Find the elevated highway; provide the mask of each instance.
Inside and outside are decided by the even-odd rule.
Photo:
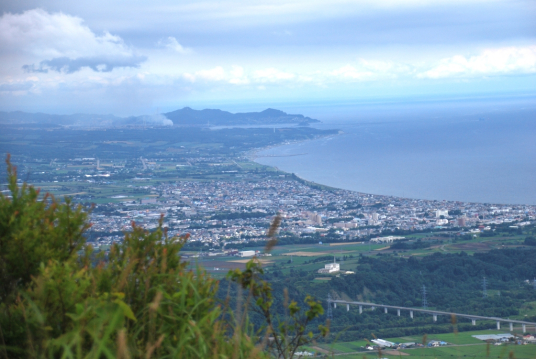
[[[401,316],[401,311],[405,311],[409,312],[410,318],[413,318],[415,312],[423,313],[432,315],[434,323],[437,320],[437,315],[444,315],[453,317],[470,319],[475,326],[477,320],[485,320],[496,321],[497,329],[501,329],[501,323],[509,323],[510,331],[513,331],[513,324],[521,324],[524,333],[526,330],[527,325],[536,327],[536,322],[532,322],[512,319],[508,319],[467,314],[441,311],[440,310],[422,309],[388,305],[365,302],[340,300],[328,299],[328,304],[330,307],[333,303],[334,308],[337,308],[337,304],[345,305],[348,312],[350,309],[350,305],[359,307],[359,313],[361,314],[363,310],[363,307],[371,307],[373,310],[377,308],[384,308],[384,313],[388,313],[389,309],[397,311],[397,315]]]

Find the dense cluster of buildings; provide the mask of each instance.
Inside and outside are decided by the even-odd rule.
[[[163,184],[156,186],[142,186],[150,194],[145,198],[133,200],[126,196],[116,195],[122,201],[97,206],[91,217],[93,224],[92,230],[99,233],[98,243],[108,244],[121,238],[116,232],[128,230],[132,221],[148,229],[156,228],[162,214],[172,235],[189,232],[193,241],[201,241],[208,245],[222,247],[226,245],[266,239],[265,233],[274,215],[279,212],[282,216],[281,231],[289,235],[300,237],[337,237],[343,240],[373,239],[379,242],[391,242],[399,237],[384,236],[386,231],[423,231],[431,229],[456,229],[460,231],[480,231],[491,230],[495,225],[506,224],[512,227],[524,226],[532,222],[536,214],[536,206],[522,205],[498,205],[444,201],[422,200],[366,194],[343,190],[326,190],[314,188],[296,180],[283,178],[256,182],[236,181],[188,181]],[[107,210],[108,214],[101,214],[103,209]],[[104,234],[115,233],[116,237]],[[139,186],[134,182],[130,187]]]

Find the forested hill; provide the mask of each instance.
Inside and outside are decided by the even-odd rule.
[[[469,255],[465,253],[455,254],[436,254],[420,258],[411,257],[407,259],[391,257],[361,257],[355,274],[332,279],[329,284],[331,290],[356,300],[363,300],[377,303],[416,307],[422,307],[422,286],[426,286],[428,306],[448,311],[504,317],[517,314],[517,309],[523,302],[536,300],[536,291],[531,282],[536,276],[536,250],[525,250],[507,249]],[[483,300],[483,282],[486,277],[487,299]]]
[[[355,274],[335,276],[329,281],[314,280],[319,276],[316,272],[290,269],[290,273],[283,273],[283,268],[271,269],[266,275],[274,290],[274,309],[284,317],[284,303],[287,297],[300,303],[306,295],[311,295],[318,299],[322,299],[324,304],[329,292],[334,299],[352,300],[422,308],[422,286],[426,285],[428,308],[460,313],[520,319],[520,309],[536,309],[536,290],[531,282],[536,276],[536,249],[502,249],[473,255],[465,253],[449,254],[437,254],[421,257],[399,258],[391,255],[361,256],[355,270]],[[345,308],[333,310],[332,333],[340,341],[349,341],[370,336],[373,332],[376,336],[393,337],[429,333],[441,333],[452,332],[451,317],[439,316],[437,322],[432,324],[430,316],[416,315],[412,320],[406,312],[400,317],[391,311],[390,315],[385,315],[382,310],[358,312],[357,307],[352,307],[348,313]],[[461,320],[457,328],[461,331],[492,328],[496,323],[480,321],[474,326],[466,320]],[[225,280],[221,280],[220,295],[223,301],[231,287]],[[251,322],[259,326],[263,323],[256,312],[251,312]],[[487,283],[487,296],[483,297],[483,279],[485,275]],[[522,318],[528,321],[536,321],[536,315],[531,314]],[[326,319],[325,315],[314,323],[318,324]],[[239,294],[234,292],[232,298]]]
[[[172,120],[175,125],[204,125],[208,124],[221,126],[230,125],[259,125],[282,124],[297,124],[306,125],[320,121],[298,114],[288,114],[282,111],[274,109],[267,109],[261,112],[235,113],[235,114],[217,109],[212,109],[196,110],[186,107],[185,108],[164,114],[168,119]]]
[[[0,112],[0,125],[11,125],[37,127],[51,127],[84,128],[88,127],[95,128],[131,127],[158,127],[175,125],[186,126],[208,126],[261,125],[297,125],[304,126],[320,121],[298,114],[288,114],[282,111],[270,108],[260,112],[239,113],[235,114],[217,109],[195,110],[185,106],[185,108],[163,114],[158,114],[122,117],[112,115],[90,114],[82,114],[60,115],[40,113],[28,113],[20,111],[8,112]]]

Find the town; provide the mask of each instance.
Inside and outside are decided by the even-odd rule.
[[[532,206],[516,206],[408,199],[388,196],[373,195],[334,189],[318,189],[284,175],[279,179],[252,181],[185,181],[153,185],[139,185],[135,178],[127,188],[148,192],[147,197],[133,200],[122,194],[111,196],[122,201],[96,205],[91,215],[92,229],[102,235],[95,241],[99,244],[108,244],[112,241],[121,239],[121,235],[109,236],[104,234],[128,230],[132,221],[148,229],[155,229],[162,214],[165,219],[165,226],[171,230],[170,234],[191,233],[191,242],[199,242],[211,249],[266,240],[266,230],[275,215],[279,213],[282,217],[281,236],[337,241],[369,240],[373,242],[391,242],[404,236],[389,235],[395,233],[408,233],[434,230],[455,231],[459,234],[474,234],[493,230],[498,225],[506,225],[513,230],[531,223],[534,219],[536,208]]]
[[[132,129],[122,128],[102,130],[74,130],[55,128],[44,132],[30,127],[5,127],[11,129],[2,138],[3,144],[11,149],[12,162],[19,167],[19,179],[60,197],[66,196],[90,209],[91,228],[88,241],[105,252],[113,242],[121,241],[133,222],[149,230],[156,228],[161,216],[171,235],[191,234],[187,247],[207,256],[210,251],[219,253],[261,245],[266,239],[266,231],[274,217],[279,214],[282,220],[278,236],[280,244],[352,242],[387,243],[418,233],[441,233],[451,239],[491,235],[497,227],[515,234],[520,228],[534,222],[536,206],[471,203],[405,198],[356,192],[331,188],[255,162],[258,149],[271,146],[335,135],[338,130],[318,130],[306,127],[267,129],[212,129],[191,127]],[[72,147],[72,151],[64,151],[65,146]],[[5,176],[4,169],[0,167],[0,175]],[[0,190],[8,193],[4,185]]]

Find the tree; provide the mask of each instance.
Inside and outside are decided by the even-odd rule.
[[[308,309],[304,314],[293,300],[285,306],[290,314],[288,320],[276,320],[270,311],[272,291],[270,285],[259,277],[263,270],[255,259],[249,262],[245,271],[234,271],[228,275],[252,294],[258,306],[262,308],[266,322],[263,332],[255,332],[249,322],[247,304],[243,312],[233,311],[224,303],[219,303],[216,296],[219,283],[200,267],[192,268],[188,262],[181,260],[180,253],[189,236],[169,237],[161,216],[157,229],[150,232],[132,223],[132,231],[126,234],[123,242],[114,244],[107,255],[95,253],[90,245],[86,245],[83,233],[90,226],[81,206],[76,207],[67,199],[62,203],[47,193],[40,199],[38,190],[25,184],[17,186],[16,171],[7,157],[10,196],[0,196],[0,269],[2,293],[0,300],[0,358],[219,358],[268,358],[267,348],[280,357],[291,358],[298,346],[308,341],[305,336],[307,323],[323,313],[321,305],[309,297],[305,298]],[[273,246],[278,223],[271,229],[269,246]],[[265,340],[273,334],[277,344],[274,348]],[[321,327],[321,333],[328,333]]]
[[[319,325],[317,336],[306,329],[309,323],[324,313],[322,304],[308,295],[304,301],[307,307],[305,311],[300,308],[297,302],[288,300],[288,291],[284,290],[285,302],[284,306],[286,314],[284,318],[276,317],[271,309],[274,301],[272,288],[268,282],[262,279],[264,272],[258,260],[255,258],[248,262],[244,271],[236,270],[229,272],[228,277],[233,281],[239,284],[241,288],[248,291],[248,296],[254,300],[254,309],[265,320],[265,324],[261,331],[264,346],[277,358],[292,359],[300,346],[308,344],[321,337],[325,337],[329,332],[329,326]],[[275,236],[282,218],[277,215],[271,225],[268,234],[269,240],[265,248],[265,252],[270,252],[277,242]]]
[[[239,326],[222,318],[229,309],[217,304],[215,294],[219,283],[201,269],[189,269],[187,262],[181,261],[179,253],[188,237],[168,237],[161,218],[158,228],[151,233],[135,225],[122,243],[115,244],[107,257],[93,253],[92,247],[85,244],[84,231],[90,226],[81,206],[74,206],[68,198],[62,203],[50,195],[39,196],[39,190],[25,184],[18,187],[15,168],[7,157],[8,179],[11,196],[0,195],[0,280],[1,284],[0,313],[0,358],[129,358],[170,357],[179,358],[244,357],[261,358],[265,356],[255,345],[255,338],[247,322]]]
[[[7,158],[8,188],[12,196],[0,194],[0,302],[8,302],[13,299],[13,294],[17,287],[22,288],[26,287],[39,272],[40,265],[54,259],[61,262],[69,259],[81,249],[85,241],[82,233],[91,226],[87,223],[87,215],[83,210],[82,205],[74,206],[68,197],[63,204],[48,193],[40,198],[40,191],[24,183],[20,188],[17,184],[17,169],[11,164],[9,154]]]

